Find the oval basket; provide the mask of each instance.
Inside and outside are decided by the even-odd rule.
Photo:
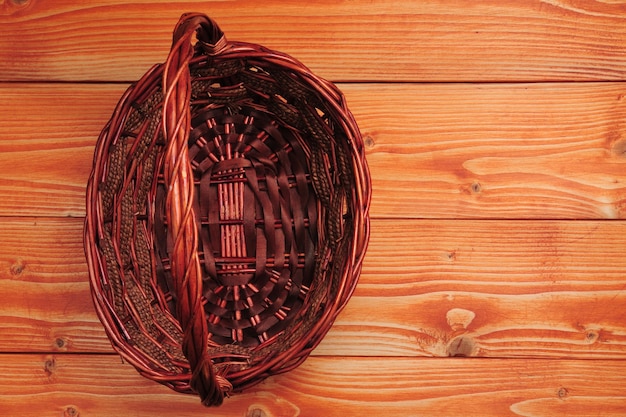
[[[143,375],[181,392],[198,394],[205,405],[219,405],[231,391],[241,391],[272,375],[290,370],[299,365],[320,342],[350,297],[358,279],[369,233],[370,180],[359,130],[337,87],[318,77],[292,57],[253,44],[228,41],[215,22],[201,14],[185,14],[175,28],[172,47],[165,63],[154,67],[125,92],[96,144],[93,170],[88,183],[85,242],[92,294],[97,313],[114,348]]]

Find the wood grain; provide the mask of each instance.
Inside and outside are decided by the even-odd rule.
[[[346,89],[348,100],[368,141],[367,160],[372,170],[373,196],[373,214],[388,217],[407,217],[454,218],[463,217],[506,218],[622,218],[625,214],[622,206],[626,200],[626,160],[623,150],[626,146],[626,92],[624,84],[568,84],[442,85],[401,85],[377,86],[375,95],[369,86],[351,86]]]
[[[173,28],[183,11],[201,11],[209,13],[217,20],[230,39],[258,43],[296,56],[322,77],[342,81],[486,81],[623,80],[626,76],[626,6],[621,2],[603,1],[593,2],[544,0],[457,2],[382,0],[289,2],[277,1],[222,1],[212,2],[190,1],[174,4],[170,1],[135,1],[115,0],[87,2],[76,0],[57,2],[7,0],[0,3],[0,80],[134,81],[154,63],[165,61]]]
[[[377,217],[447,218],[561,218],[565,219],[626,218],[626,85],[622,83],[548,83],[544,84],[435,84],[431,85],[409,84],[341,84],[349,104],[366,138],[368,163],[372,172],[373,188],[372,216]],[[11,114],[0,125],[0,215],[84,216],[84,190],[91,167],[95,140],[127,85],[35,84],[0,84],[0,114]]]
[[[407,416],[626,416],[626,87],[626,3],[620,0],[457,0],[262,1],[68,0],[0,0],[0,370],[0,415],[85,417],[100,416],[323,416],[380,415]],[[223,408],[206,410],[195,397],[182,395],[141,377],[113,351],[92,306],[82,242],[85,190],[97,137],[126,86],[167,55],[174,25],[183,11],[205,11],[215,18],[230,39],[260,43],[298,57],[319,75],[339,82],[364,135],[373,184],[371,241],[357,290],[325,339],[301,367],[228,400]]]
[[[464,360],[452,359],[432,360],[401,358],[386,359],[372,358],[309,358],[302,366],[288,374],[273,377],[246,393],[227,399],[222,407],[208,410],[200,405],[197,398],[176,393],[158,384],[140,377],[129,364],[123,364],[113,355],[0,355],[0,365],[4,371],[0,375],[0,408],[8,415],[37,416],[73,416],[106,417],[116,415],[179,417],[204,416],[208,413],[213,416],[335,416],[358,415],[429,416],[556,416],[622,416],[626,411],[626,365],[620,361],[525,360]]]
[[[624,271],[626,267],[626,221],[515,221],[375,220],[372,225],[372,236],[361,279],[355,294],[315,354],[329,356],[450,356],[517,357],[624,358],[626,354],[626,324],[622,318],[626,303]],[[0,308],[0,352],[111,352],[111,348],[92,307],[82,246],[82,219],[51,219],[1,218],[0,223],[0,293],[4,294]]]
[[[2,218],[0,222],[0,291],[3,301],[0,305],[0,333],[4,346],[0,350],[5,352],[36,351],[112,351],[96,315],[91,300],[87,276],[87,270],[82,241],[82,219],[72,219]]]

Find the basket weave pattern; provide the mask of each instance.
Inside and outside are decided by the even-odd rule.
[[[227,41],[219,27],[203,14],[184,14],[174,32],[172,48],[165,64],[157,65],[127,90],[100,136],[95,151],[93,171],[87,187],[86,249],[94,304],[114,348],[145,376],[181,392],[198,394],[205,405],[219,405],[229,392],[242,390],[270,376],[298,366],[321,340],[355,289],[368,238],[369,174],[365,163],[361,136],[340,92],[291,57],[253,44]]]

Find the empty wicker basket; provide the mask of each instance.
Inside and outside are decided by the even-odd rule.
[[[227,41],[219,27],[203,14],[186,14],[177,25],[170,54],[165,63],[154,67],[126,91],[97,141],[93,171],[88,183],[85,243],[94,305],[114,348],[143,375],[181,392],[198,394],[205,405],[219,405],[230,391],[238,391],[299,365],[322,339],[355,289],[368,239],[370,184],[360,133],[339,91],[291,57],[250,43]]]

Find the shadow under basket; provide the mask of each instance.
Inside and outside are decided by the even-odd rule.
[[[337,87],[318,77],[292,57],[253,44],[227,41],[217,24],[202,14],[185,14],[175,28],[172,47],[165,63],[154,67],[125,92],[96,144],[93,170],[88,183],[85,243],[92,294],[97,313],[114,348],[144,376],[181,392],[198,394],[205,405],[219,405],[231,391],[241,391],[276,373],[286,372],[301,364],[322,339],[354,291],[369,236],[370,181],[359,130]]]

